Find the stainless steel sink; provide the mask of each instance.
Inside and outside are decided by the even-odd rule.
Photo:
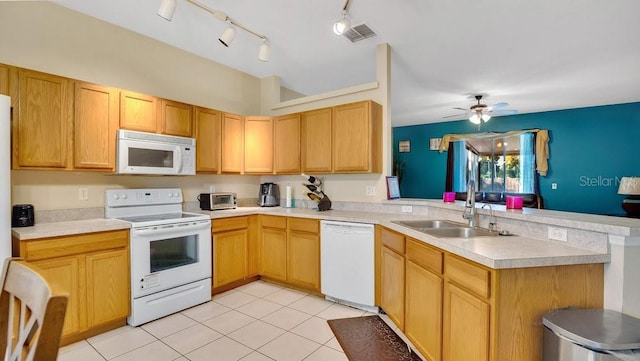
[[[419,230],[426,234],[441,238],[466,238],[477,237],[498,236],[498,233],[492,233],[485,229],[464,227],[460,227],[456,228],[443,228],[425,229]]]
[[[479,237],[498,236],[498,234],[487,231],[489,230],[478,228],[472,228],[460,223],[442,220],[416,220],[414,221],[394,221],[392,222],[415,230],[439,238],[464,238]]]
[[[446,228],[459,227],[463,227],[463,224],[448,221],[440,220],[416,220],[414,221],[394,221],[393,223],[416,229],[429,229]]]

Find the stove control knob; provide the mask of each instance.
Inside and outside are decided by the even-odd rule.
[[[128,198],[127,194],[123,193],[121,197],[123,198],[121,199],[127,199]]]
[[[121,197],[117,194],[113,194],[113,198],[116,200],[117,200]]]
[[[173,192],[173,196],[175,197],[179,197],[179,193],[177,192]]]

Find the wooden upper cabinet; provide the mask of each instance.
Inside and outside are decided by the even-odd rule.
[[[158,128],[158,111],[159,103],[157,98],[149,95],[123,90],[120,94],[120,128],[125,129],[139,131],[150,132],[155,133]]]
[[[238,115],[227,113],[223,113],[222,122],[222,139],[221,162],[221,173],[243,173],[244,149],[244,125],[243,118]]]
[[[71,165],[73,122],[74,85],[73,80],[57,76],[24,69],[14,69],[17,73],[19,90],[18,101],[18,112],[14,110],[13,129],[13,169],[39,168],[60,169],[68,169]]]
[[[272,117],[258,116],[246,116],[244,123],[244,172],[249,173],[266,174],[273,173],[274,127],[274,122]]]
[[[332,108],[324,108],[316,110],[304,112],[301,116],[301,166],[303,172],[331,172],[332,168],[332,130]]]
[[[161,105],[160,124],[160,133],[177,136],[189,137],[193,137],[193,110],[194,106],[189,104],[163,99],[159,100]]]
[[[0,94],[6,95],[10,96],[9,89],[9,66],[2,64],[0,64]]]
[[[337,173],[357,173],[364,172],[379,173],[382,169],[382,157],[381,126],[382,106],[372,101],[364,101],[333,107],[332,142],[333,171]]]
[[[76,82],[75,88],[74,145],[74,168],[81,169],[89,169],[111,171],[115,170],[115,156],[116,134],[119,118],[119,90],[112,88],[86,83]]]
[[[301,172],[300,141],[300,128],[301,118],[300,114],[292,114],[290,115],[275,117],[274,159],[275,163],[274,168],[276,174],[298,174]]]
[[[222,120],[222,113],[217,110],[199,107],[194,107],[194,130],[196,142],[196,171],[199,173],[219,173],[221,169],[220,165],[221,161]]]

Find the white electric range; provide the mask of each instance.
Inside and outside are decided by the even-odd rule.
[[[130,239],[131,291],[131,314],[127,321],[134,327],[210,300],[211,294],[212,260],[211,223],[210,216],[194,213],[182,212],[183,195],[179,188],[163,188],[161,189],[122,189],[105,191],[105,216],[131,223]]]

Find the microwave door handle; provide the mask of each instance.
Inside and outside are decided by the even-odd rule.
[[[176,146],[175,149],[175,153],[177,156],[177,172],[178,174],[182,173],[183,164],[182,159],[182,151],[180,147]]]

